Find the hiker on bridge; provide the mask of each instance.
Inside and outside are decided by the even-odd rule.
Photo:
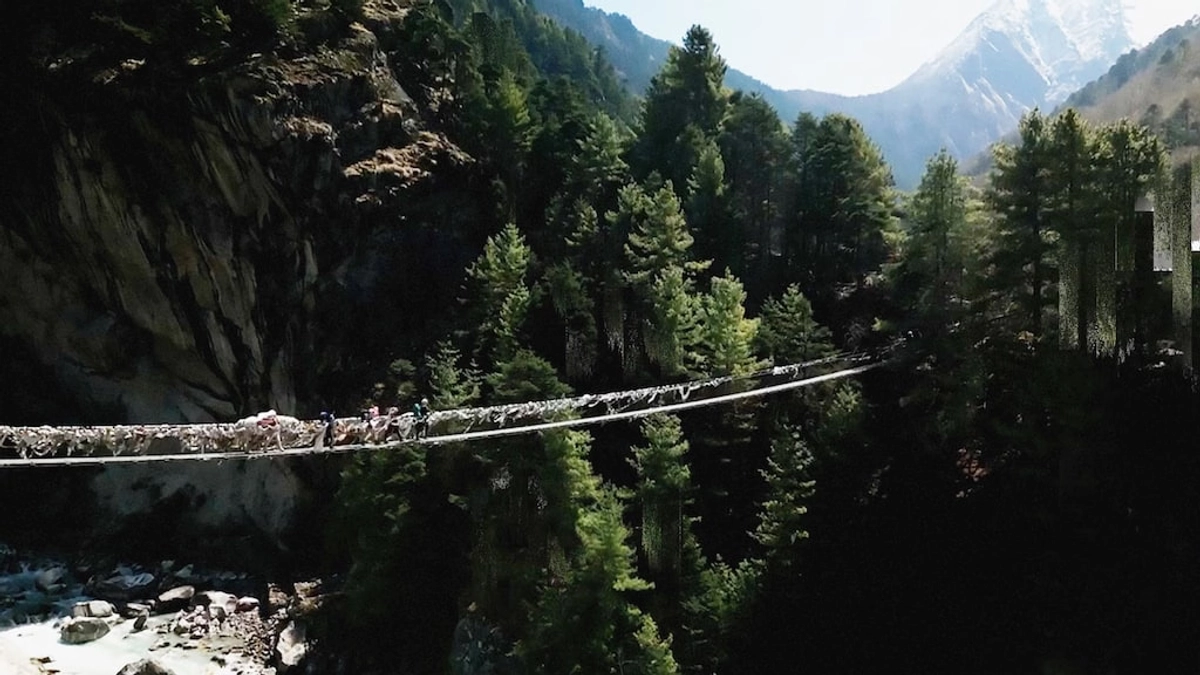
[[[326,411],[322,411],[319,417],[324,426],[323,447],[330,447],[333,443],[333,438],[335,421],[335,416],[330,412]]]
[[[401,430],[400,411],[398,407],[393,406],[388,408],[386,418],[384,436],[384,442],[394,439],[399,440],[403,440],[403,434]]]
[[[426,437],[428,429],[428,418],[430,411],[428,398],[423,398],[415,404],[413,409],[414,421],[414,427],[416,431],[416,438],[420,439]]]

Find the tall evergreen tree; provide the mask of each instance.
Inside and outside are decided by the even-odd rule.
[[[755,357],[754,342],[760,320],[745,317],[745,304],[746,294],[740,281],[727,270],[725,275],[712,278],[710,292],[703,297],[701,303],[701,338],[699,349],[705,371],[712,376],[743,376],[757,371],[763,364]]]
[[[526,281],[532,265],[532,253],[517,227],[510,223],[497,234],[488,238],[481,256],[468,268],[469,294],[465,300],[472,306],[478,318],[475,357],[486,356],[493,362],[500,362],[509,358],[516,349],[532,302],[532,292]]]
[[[1050,195],[1049,208],[1046,214],[1049,226],[1059,234],[1058,258],[1059,330],[1061,345],[1088,346],[1088,328],[1095,318],[1095,267],[1087,263],[1093,248],[1099,245],[1100,229],[1097,222],[1099,202],[1095,182],[1097,163],[1097,141],[1094,129],[1081,118],[1075,110],[1070,108],[1054,118],[1051,124],[1048,153],[1050,158],[1046,184]]]
[[[720,144],[725,164],[733,215],[745,239],[738,243],[743,250],[728,254],[735,256],[731,270],[742,278],[762,278],[772,254],[772,240],[782,216],[784,171],[788,157],[788,137],[776,111],[758,94],[747,96],[736,92],[731,100],[728,113],[722,125]],[[747,268],[740,265],[744,257],[753,267]]]
[[[777,365],[801,363],[831,356],[835,351],[829,330],[814,319],[812,307],[797,285],[793,284],[786,289],[782,296],[769,298],[763,305],[756,337],[759,353]]]
[[[754,533],[754,539],[765,548],[765,561],[773,574],[794,573],[798,567],[801,542],[809,537],[805,524],[806,504],[814,495],[815,481],[811,479],[810,468],[814,459],[797,429],[785,429],[773,443],[767,469],[761,472],[767,483],[767,495],[762,505],[759,524]]]
[[[911,229],[902,264],[902,290],[910,296],[903,301],[909,310],[924,318],[928,324],[926,328],[944,327],[956,313],[951,305],[961,306],[963,301],[963,276],[966,263],[965,231],[967,226],[968,197],[966,180],[957,174],[957,162],[944,150],[929,160],[921,182],[911,201],[908,215]]]
[[[488,87],[488,107],[485,113],[487,140],[483,151],[502,181],[504,188],[503,197],[506,208],[500,215],[509,218],[515,217],[525,165],[536,133],[536,129],[529,110],[526,93],[510,71],[502,72],[494,84]]]
[[[885,233],[893,224],[894,196],[891,174],[878,148],[869,139],[858,122],[846,116],[835,114],[824,117],[815,128],[811,128],[809,119],[801,117],[792,142],[801,154],[793,159],[791,212],[787,232],[787,269],[811,298],[830,302],[841,289],[861,287],[869,275],[879,270],[888,253]]]
[[[682,48],[674,47],[669,51],[666,62],[647,90],[641,122],[641,132],[633,151],[633,163],[636,177],[643,178],[656,171],[681,189],[691,174],[704,142],[715,137],[726,111],[728,96],[723,84],[727,66],[719,54],[710,31],[694,25],[684,37]]]
[[[646,418],[641,427],[641,433],[647,445],[633,448],[633,457],[630,462],[637,472],[636,494],[642,517],[642,550],[645,557],[649,580],[655,585],[652,614],[663,629],[675,635],[680,631],[685,588],[685,575],[695,575],[695,569],[684,569],[688,563],[694,565],[699,561],[687,560],[688,547],[698,547],[690,528],[691,520],[686,510],[691,498],[690,470],[686,458],[689,446],[684,437],[679,418],[663,415]]]
[[[670,182],[651,195],[636,186],[628,186],[621,191],[619,216],[628,216],[631,225],[625,250],[628,261],[627,280],[632,286],[644,288],[651,284],[658,273],[671,267],[679,267],[691,276],[708,268],[711,262],[692,259],[691,250],[694,240]]]
[[[678,418],[670,415],[648,417],[640,427],[647,446],[634,448],[631,463],[639,475],[636,491],[642,512],[642,546],[653,581],[671,586],[677,595],[682,563],[687,521],[684,508],[689,498],[690,472],[685,459],[688,447]]]
[[[1055,281],[1055,265],[1051,258],[1050,224],[1047,218],[1050,196],[1046,178],[1049,171],[1050,133],[1046,118],[1036,109],[1023,116],[1019,126],[1019,145],[999,144],[993,148],[994,167],[987,196],[988,202],[997,216],[996,247],[993,257],[994,272],[993,301],[1009,297],[1015,291],[1014,304],[1022,317],[1019,326],[1036,337],[1044,334],[1047,286]],[[1003,302],[995,314],[1006,315],[1010,311]]]
[[[634,606],[628,595],[648,590],[650,586],[636,575],[633,551],[626,542],[628,537],[615,491],[603,486],[586,459],[590,438],[581,432],[555,431],[545,437],[546,461],[538,477],[548,502],[558,515],[554,534],[564,546],[565,560],[552,568],[553,578],[543,585],[533,610],[528,635],[517,647],[532,672],[552,674],[568,672],[624,672],[651,675],[666,675],[679,672],[668,639],[662,639],[653,620]]]
[[[701,150],[694,171],[688,181],[688,194],[685,208],[687,220],[694,233],[696,258],[702,260],[712,260],[717,268],[742,269],[744,229],[738,220],[733,218],[725,176],[725,163],[715,142],[708,142]]]
[[[629,168],[623,157],[627,140],[615,122],[608,115],[596,114],[590,122],[586,134],[579,142],[579,150],[570,171],[573,191],[588,201],[599,211],[610,209],[620,186],[628,184],[630,179]]]
[[[623,278],[633,301],[624,307],[630,312],[625,328],[634,328],[641,339],[624,339],[626,374],[631,374],[636,356],[642,351],[669,376],[686,372],[685,357],[689,350],[696,303],[692,297],[695,275],[708,267],[709,261],[696,261],[690,256],[694,240],[669,182],[652,194],[637,185],[626,186],[619,194],[617,211],[608,215],[610,227],[627,232]]]
[[[1117,326],[1101,326],[1101,332],[1111,331],[1114,344],[1125,350],[1132,341],[1135,345],[1140,331],[1130,319],[1134,315],[1133,304],[1138,301],[1132,292],[1118,295],[1115,288],[1118,280],[1117,270],[1123,271],[1126,281],[1135,267],[1136,203],[1165,172],[1166,154],[1163,144],[1148,128],[1123,120],[1100,129],[1099,150],[1100,167],[1096,177],[1099,185],[1099,224],[1104,232],[1116,234],[1110,240],[1107,235],[1100,241],[1104,244],[1099,254],[1107,259],[1110,253],[1116,268],[1101,268],[1097,283],[1099,309],[1102,319],[1113,318]]]
[[[697,361],[695,350],[700,338],[699,331],[699,303],[694,294],[694,285],[682,267],[673,266],[665,269],[657,275],[647,297],[648,307],[647,323],[643,333],[648,357],[661,368],[663,374],[669,377],[696,373]]]
[[[467,406],[478,401],[480,394],[481,377],[473,363],[465,365],[461,363],[462,357],[460,352],[451,342],[443,341],[437,344],[436,350],[427,357],[426,362],[432,405],[438,409],[449,409]]]
[[[568,205],[577,195],[571,184],[573,167],[578,161],[594,115],[604,116],[590,110],[585,96],[573,82],[561,76],[552,80],[537,80],[528,96],[528,106],[534,131],[519,189],[516,193],[519,206],[516,221],[530,225],[526,231],[531,247],[545,257],[562,255],[562,240],[559,214],[553,212],[562,206],[554,202],[561,200]]]

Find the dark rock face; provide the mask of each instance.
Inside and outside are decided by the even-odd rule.
[[[406,10],[387,0],[370,0],[364,18],[333,39],[240,57],[230,66],[165,77],[149,63],[128,60],[117,65],[89,63],[78,47],[38,59],[14,118],[31,124],[0,129],[14,150],[0,164],[7,187],[0,195],[0,348],[13,357],[0,362],[0,424],[225,422],[266,409],[310,417],[324,395],[314,384],[323,372],[340,372],[349,339],[383,332],[345,321],[344,300],[360,296],[386,274],[388,257],[363,243],[387,241],[415,192],[429,194],[433,164],[441,170],[471,161],[442,135],[422,129],[421,112],[404,92],[376,35],[395,36]],[[300,462],[246,462],[215,467],[131,468],[0,475],[0,510],[28,513],[17,501],[33,497],[78,530],[103,527],[115,534],[135,516],[180,540],[214,541],[221,533],[286,548],[285,538],[338,469],[334,464],[315,468]]]
[[[394,78],[372,32],[357,26],[336,48],[294,58],[254,55],[236,68],[181,87],[151,92],[133,63],[79,101],[45,100],[43,114],[57,122],[47,132],[48,171],[30,178],[43,199],[36,209],[7,208],[0,214],[0,335],[22,344],[84,408],[114,412],[121,420],[135,423],[227,420],[268,408],[290,413],[298,409],[296,371],[309,351],[320,279],[342,262],[320,253],[340,248],[329,239],[353,234],[364,214],[392,193],[427,177],[423,162],[451,147],[437,136],[419,131],[410,102]]]

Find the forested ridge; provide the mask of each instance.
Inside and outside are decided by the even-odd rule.
[[[1165,32],[1144,48],[1124,54],[1105,75],[1070,97],[1064,105],[1078,108],[1088,119],[1105,120],[1126,116],[1152,129],[1180,159],[1193,157],[1200,142],[1200,128],[1191,112],[1197,102],[1195,80],[1197,57],[1192,44],[1200,30],[1200,23],[1195,18]]]
[[[317,378],[326,403],[345,414],[372,404],[406,407],[426,394],[435,409],[533,400],[754,371],[907,339],[890,364],[865,376],[682,415],[471,444],[409,447],[357,457],[347,466],[325,530],[328,565],[348,569],[345,603],[315,633],[362,673],[662,673],[863,672],[1092,673],[1192,670],[1200,663],[1200,574],[1193,417],[1199,402],[1191,377],[1157,365],[1154,349],[1134,350],[1120,361],[1093,348],[1098,339],[1058,313],[1060,266],[1085,265],[1100,247],[1099,228],[1133,216],[1135,202],[1164,174],[1165,149],[1147,129],[1127,122],[1092,126],[1073,112],[1026,115],[1017,142],[998,146],[986,188],[972,187],[946,152],[931,158],[917,191],[900,194],[878,149],[855,120],[841,115],[783,120],[761,97],[728,90],[720,51],[707,29],[693,27],[638,101],[627,97],[602,55],[519,0],[437,0],[414,3],[388,43],[387,60],[422,113],[418,124],[453,141],[470,160],[444,167],[394,227],[413,230],[387,286],[395,296],[372,304],[387,326]],[[276,2],[234,3],[246,12],[234,16],[205,1],[181,25],[220,33],[180,42],[170,77],[189,77],[199,57],[287,42],[291,30]],[[343,1],[326,8],[329,33],[346,30],[365,8]],[[103,22],[157,50],[134,21]],[[1140,311],[1154,318],[1168,301],[1157,288]],[[1078,331],[1077,350],[1060,350],[1061,330]],[[343,331],[354,331],[354,315],[338,315]]]
[[[385,391],[430,391],[435,407],[520,400],[753,370],[875,344],[902,333],[916,335],[905,358],[882,374],[703,413],[600,430],[364,460],[348,473],[342,502],[360,534],[351,578],[356,620],[380,627],[393,602],[418,601],[389,657],[416,672],[464,672],[760,672],[767,670],[853,672],[951,667],[980,672],[1131,672],[1157,658],[1195,663],[1195,625],[1182,610],[1200,587],[1191,566],[1193,509],[1182,486],[1193,471],[1182,426],[1197,402],[1188,381],[1176,375],[1057,349],[1058,246],[1086,238],[1094,222],[1126,217],[1162,168],[1162,146],[1145,130],[1127,123],[1092,127],[1073,114],[1026,116],[1019,144],[999,147],[989,188],[971,189],[945,154],[932,158],[915,194],[898,194],[876,147],[852,118],[804,115],[786,124],[760,97],[727,90],[717,46],[706,29],[693,28],[656,77],[636,113],[553,69],[517,3],[488,9],[465,4],[409,22],[416,44],[460,38],[480,60],[455,82],[476,98],[449,122],[473,156],[481,252],[461,277],[461,326],[428,348],[424,363],[399,363]]]

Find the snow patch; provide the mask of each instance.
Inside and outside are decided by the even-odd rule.
[[[950,74],[967,72],[968,85],[973,79],[980,89],[990,88],[1015,94],[1023,106],[1054,105],[1108,68],[1122,54],[1135,45],[1130,34],[1131,19],[1126,10],[1126,0],[999,0],[973,21],[939,56],[925,64],[910,78],[910,82],[944,79]],[[1041,92],[1013,92],[1011,87],[994,81],[1011,76],[1020,67],[1022,61],[1045,83]]]

